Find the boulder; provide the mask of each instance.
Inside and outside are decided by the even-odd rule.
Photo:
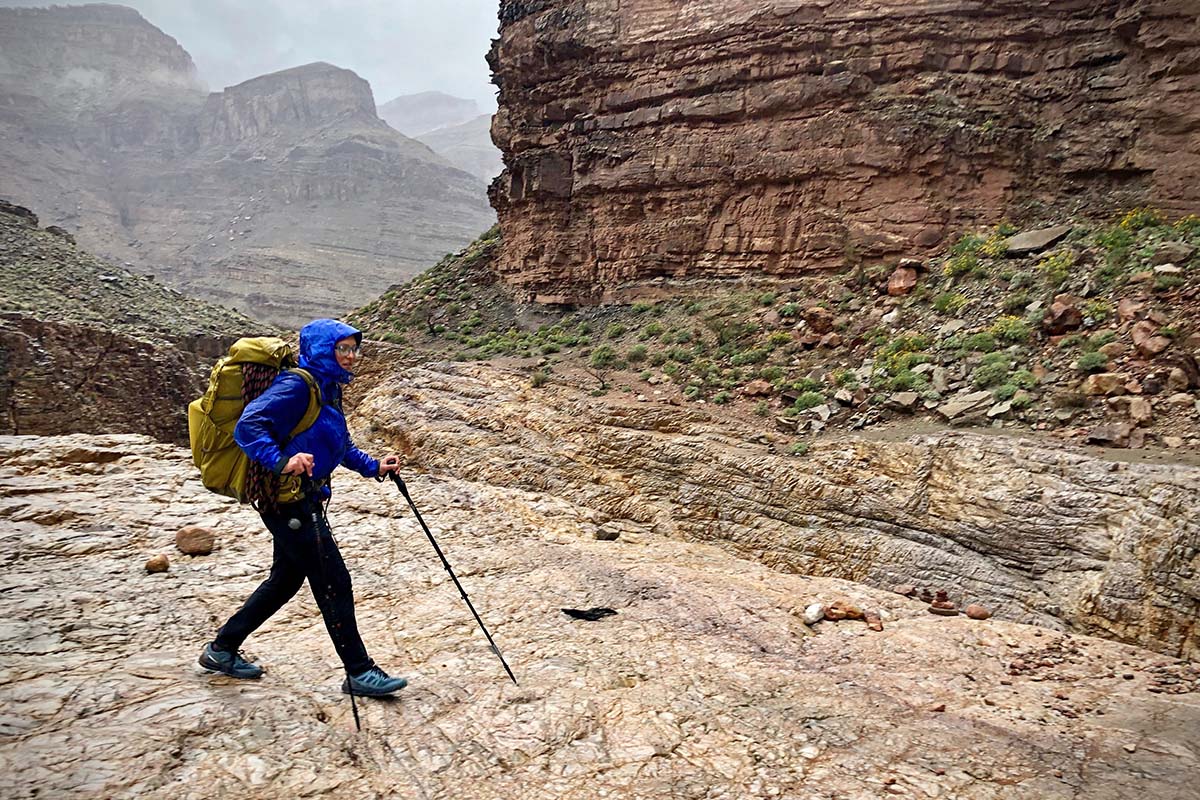
[[[1127,322],[1137,318],[1145,308],[1145,304],[1130,298],[1123,298],[1118,302],[1117,309],[1118,319],[1123,322]]]
[[[1185,242],[1164,242],[1156,248],[1149,261],[1150,265],[1184,264],[1195,254],[1196,248]]]
[[[803,312],[802,317],[809,327],[814,333],[822,335],[828,333],[833,329],[834,319],[833,313],[824,307],[814,305],[809,307]]]
[[[1170,347],[1171,340],[1157,333],[1159,326],[1150,320],[1142,320],[1134,325],[1130,333],[1132,341],[1139,354],[1146,358],[1152,358],[1160,354]]]
[[[1128,412],[1130,420],[1136,425],[1144,425],[1150,423],[1153,417],[1152,407],[1149,401],[1142,397],[1132,397],[1130,399]]]
[[[964,419],[984,411],[992,405],[992,394],[988,391],[977,391],[952,398],[937,408],[937,413],[949,421]]]
[[[975,604],[970,604],[963,610],[967,617],[974,620],[986,620],[992,616],[991,611],[985,607]]]
[[[1089,431],[1086,437],[1087,443],[1120,448],[1130,447],[1130,438],[1136,426],[1130,422],[1121,422],[1098,426]]]
[[[187,526],[178,531],[175,538],[175,542],[177,549],[184,554],[192,556],[209,555],[215,547],[215,535],[211,530],[198,526]]]
[[[917,271],[911,267],[897,267],[890,276],[887,287],[887,294],[894,297],[908,295],[915,287],[917,283]]]
[[[754,397],[771,395],[775,389],[767,380],[757,379],[747,384],[740,389],[745,396]]]
[[[1187,374],[1182,368],[1176,367],[1171,369],[1166,382],[1166,389],[1173,393],[1186,391],[1189,387],[1189,379]]]
[[[900,392],[892,395],[887,402],[888,406],[896,410],[911,411],[917,404],[921,397],[915,392]]]
[[[1079,299],[1069,295],[1057,295],[1050,306],[1044,313],[1041,324],[1044,331],[1048,334],[1053,336],[1062,335],[1070,331],[1078,329],[1083,323],[1083,315],[1078,306]]]
[[[1114,396],[1125,394],[1127,390],[1125,385],[1130,376],[1119,373],[1099,373],[1088,376],[1085,380],[1082,389],[1085,395],[1096,396]]]
[[[1011,237],[1005,241],[1006,255],[1012,257],[1018,257],[1038,252],[1054,244],[1067,236],[1072,230],[1072,225],[1064,225],[1021,233]]]

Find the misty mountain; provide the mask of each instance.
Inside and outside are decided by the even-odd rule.
[[[314,316],[339,314],[364,303],[387,286],[405,280],[475,238],[495,221],[481,181],[379,119],[369,84],[351,71],[320,62],[266,75],[209,95],[202,89],[190,56],[177,42],[130,9],[109,4],[41,9],[0,9],[0,167],[7,199],[39,209],[44,221],[74,231],[82,246],[190,293],[280,324],[297,325]]]
[[[436,91],[428,91],[420,93],[400,96],[380,106],[378,112],[380,117],[395,129],[410,137],[417,137],[438,129],[463,124],[476,118],[481,112],[474,100],[455,97]]]
[[[503,170],[502,154],[492,141],[491,134],[492,115],[481,115],[465,123],[441,128],[422,135],[417,138],[456,166],[477,176],[488,183]]]

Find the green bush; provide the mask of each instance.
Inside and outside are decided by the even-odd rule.
[[[889,380],[888,387],[893,391],[905,391],[925,389],[928,385],[928,381],[924,377],[909,370],[905,369],[900,371]]]
[[[770,334],[767,338],[767,344],[772,347],[777,347],[789,344],[791,342],[792,338],[789,333],[782,331],[777,331]]]
[[[730,363],[734,366],[742,366],[752,364],[762,363],[768,360],[771,352],[769,348],[756,348],[734,354]]]
[[[1102,347],[1116,340],[1118,335],[1116,331],[1110,329],[1097,332],[1088,337],[1084,340],[1082,349],[1086,352],[1093,352],[1097,351]]]
[[[766,306],[771,306],[775,303],[777,296],[774,292],[766,292],[758,296],[757,301],[759,305]]]
[[[841,388],[857,389],[860,383],[858,376],[855,372],[844,369],[834,370],[831,377],[835,385]]]
[[[1005,296],[1002,305],[1005,312],[1013,314],[1024,309],[1031,302],[1028,291],[1021,290]]]
[[[806,455],[810,449],[810,444],[806,442],[795,442],[790,446],[789,451],[791,455],[798,456]]]
[[[1069,278],[1077,260],[1077,255],[1074,250],[1064,249],[1055,251],[1042,257],[1037,267],[1050,287],[1059,287]]]
[[[972,385],[978,389],[982,389],[997,385],[1005,382],[1012,364],[1003,353],[991,353],[984,357],[980,364],[973,372],[971,377]]]
[[[793,408],[798,411],[803,411],[826,403],[823,394],[813,391],[801,393],[794,402]]]
[[[1111,302],[1101,298],[1097,298],[1087,302],[1084,306],[1083,311],[1084,316],[1089,318],[1098,323],[1106,321],[1112,316],[1114,309]]]
[[[1032,335],[1031,329],[1021,318],[1013,316],[1003,316],[998,319],[989,327],[988,332],[997,339],[1005,342],[1018,344],[1028,342]]]
[[[532,374],[530,384],[532,388],[540,388],[548,382],[549,378],[549,374],[544,370],[540,370]]]
[[[821,382],[806,377],[792,382],[787,388],[791,391],[799,393],[804,393],[817,392],[821,387]]]
[[[1151,208],[1134,208],[1125,214],[1121,220],[1118,227],[1131,232],[1135,232],[1145,228],[1162,226],[1164,222],[1161,212]]]
[[[966,296],[959,293],[949,292],[945,292],[938,295],[935,299],[933,305],[934,309],[942,314],[955,315],[959,313],[970,301]]]
[[[1018,391],[1018,387],[1012,383],[1005,383],[996,387],[992,390],[992,394],[995,401],[1000,402],[1013,398]]]
[[[626,333],[626,327],[620,323],[613,323],[608,326],[606,330],[606,336],[610,339],[618,339]]]
[[[719,405],[727,404],[732,398],[731,392],[722,390],[712,397],[712,402]]]
[[[640,332],[638,337],[640,341],[645,341],[660,336],[664,331],[663,326],[657,322],[652,322],[645,326]]]
[[[997,343],[994,336],[989,332],[977,332],[966,337],[963,341],[963,348],[968,351],[975,351],[989,353],[996,349]]]
[[[1038,383],[1036,376],[1030,371],[1026,369],[1022,369],[1014,372],[1010,377],[1010,381],[1019,388],[1028,390],[1034,388]]]
[[[769,404],[765,401],[759,401],[755,407],[754,413],[759,417],[766,417],[769,413]]]
[[[595,369],[605,369],[613,367],[617,365],[619,360],[616,352],[610,345],[602,345],[593,350],[588,363]]]
[[[977,270],[980,266],[980,260],[974,253],[964,253],[963,254],[953,255],[946,260],[943,266],[943,272],[945,276],[953,278],[968,274]]]
[[[780,308],[778,313],[782,316],[780,317],[791,318],[799,316],[802,310],[800,305],[796,303],[787,303]]]
[[[667,350],[667,358],[673,361],[683,364],[691,363],[694,359],[694,355],[692,351],[681,347],[674,347]]]
[[[631,307],[631,311],[636,314],[643,314],[653,308],[654,304],[647,302],[635,302]]]
[[[626,356],[627,361],[632,364],[639,364],[646,360],[647,354],[647,346],[639,344],[629,349]]]
[[[1078,370],[1088,374],[1102,372],[1107,369],[1108,361],[1108,357],[1101,353],[1097,352],[1086,352],[1080,356],[1075,365]]]

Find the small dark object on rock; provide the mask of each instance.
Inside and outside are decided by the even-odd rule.
[[[148,573],[160,573],[169,571],[169,562],[167,556],[162,554],[158,554],[150,558],[145,564],[145,568]]]
[[[594,539],[601,541],[614,541],[619,538],[620,532],[616,529],[604,527],[598,527],[594,534]]]
[[[611,615],[615,615],[617,612],[611,608],[601,607],[596,607],[585,610],[562,608],[561,611],[574,619],[580,619],[588,621],[595,621]]]
[[[938,704],[930,709],[930,711],[935,712],[945,712],[946,708],[945,704]]]

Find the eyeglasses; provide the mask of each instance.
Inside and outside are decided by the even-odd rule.
[[[360,356],[362,352],[362,347],[359,345],[335,345],[335,351],[338,355],[347,356]]]

